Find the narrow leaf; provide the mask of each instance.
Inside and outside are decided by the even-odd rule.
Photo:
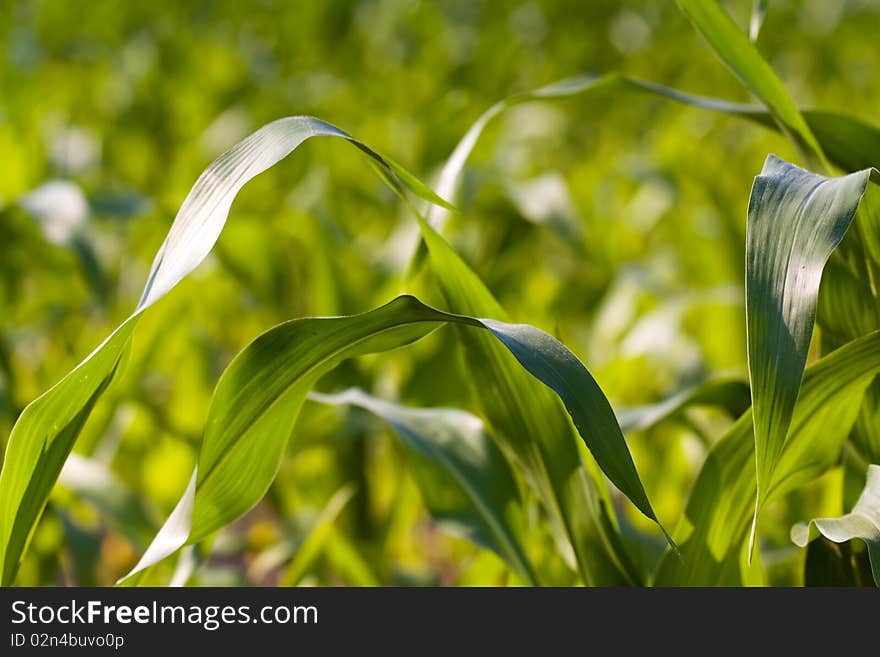
[[[606,585],[638,582],[642,577],[632,564],[623,545],[600,469],[591,458],[582,461],[569,420],[560,401],[522,371],[509,352],[487,335],[471,331],[459,331],[474,396],[503,450],[521,469],[547,510],[561,550],[572,549],[579,572],[587,584]],[[430,257],[430,267],[453,311],[466,315],[504,317],[503,310],[479,278],[426,221],[420,218],[420,226]],[[612,444],[620,444],[618,427],[610,437],[589,430],[584,438],[591,442],[608,440]],[[544,380],[540,372],[532,371],[533,375]],[[591,386],[586,382],[583,389],[589,391]],[[600,417],[593,420],[599,424],[604,420]]]
[[[791,136],[791,131],[785,129],[785,124],[775,120],[776,113],[761,106],[734,102],[721,99],[697,95],[645,80],[616,73],[601,75],[582,75],[564,79],[533,90],[514,94],[496,103],[478,117],[458,143],[442,168],[436,183],[437,194],[446,199],[455,200],[462,174],[467,161],[486,127],[496,118],[511,108],[524,103],[562,99],[588,92],[605,90],[632,91],[659,96],[690,106],[745,119]],[[806,109],[799,114],[806,126],[806,132],[813,135],[830,161],[845,171],[852,172],[880,164],[880,128],[850,116],[834,112]],[[426,217],[431,226],[442,233],[450,208],[446,203],[436,203],[427,210]],[[412,271],[422,258],[424,243],[420,240],[409,267]],[[781,100],[781,105],[788,108],[785,114],[793,116],[797,124],[797,110],[790,101]],[[777,79],[777,94],[788,98]],[[794,137],[795,146],[800,146],[803,140]],[[771,69],[769,75],[776,79]]]
[[[492,320],[483,320],[485,324],[531,374],[557,393],[573,421],[576,428],[604,473],[633,503],[646,516],[659,524],[640,479],[611,405],[590,373],[571,351],[551,336],[528,325],[520,324],[506,324]]]
[[[753,0],[753,5],[749,25],[749,38],[753,43],[757,41],[767,10],[768,0]]]
[[[800,387],[815,320],[820,281],[825,263],[843,238],[861,202],[872,175],[871,169],[836,178],[828,178],[807,172],[770,155],[760,175],[755,179],[749,204],[746,251],[746,299],[748,351],[754,413],[758,495],[755,516],[759,512],[783,448]]]

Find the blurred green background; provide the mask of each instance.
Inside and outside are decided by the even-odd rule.
[[[20,410],[84,358],[135,306],[154,255],[191,184],[214,157],[263,123],[291,114],[312,114],[333,123],[400,162],[429,183],[473,120],[499,98],[575,74],[617,71],[700,94],[748,102],[747,94],[698,37],[672,2],[367,0],[358,2],[82,2],[5,0],[0,7],[0,440],[5,441]],[[491,124],[466,170],[456,216],[444,233],[516,319],[555,333],[585,361],[616,408],[648,403],[722,373],[746,377],[743,294],[745,215],[751,181],[769,151],[796,162],[798,156],[782,137],[742,122],[638,94],[603,91],[561,101],[522,105]],[[20,584],[110,584],[134,563],[190,478],[213,385],[234,354],[263,330],[293,317],[357,313],[386,302],[401,290],[414,220],[371,171],[365,159],[339,140],[313,140],[241,191],[213,256],[147,315],[138,330],[127,371],[100,403],[75,448],[116,480],[109,499],[68,477],[55,491],[18,578]],[[505,584],[509,571],[495,555],[439,531],[426,514],[400,444],[381,424],[361,414],[308,405],[298,423],[278,478],[263,503],[220,535],[192,581],[204,584]],[[874,119],[880,100],[877,42],[880,2],[771,1],[758,44],[798,103]],[[473,408],[451,332],[442,330],[407,350],[345,363],[318,386],[323,391],[358,385],[379,396],[415,405]],[[631,437],[630,447],[661,520],[674,527],[707,446],[727,422],[720,414],[693,410],[686,418]],[[788,529],[825,481],[770,514],[767,563],[776,584],[793,582],[798,552],[788,541]],[[336,491],[348,483],[355,490],[310,560],[287,567]],[[623,518],[650,535],[658,530],[621,502]],[[746,27],[752,0],[722,3]],[[425,299],[442,308],[441,296],[425,285]]]

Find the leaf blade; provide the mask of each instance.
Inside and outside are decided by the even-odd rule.
[[[395,349],[417,341],[444,323],[478,330],[499,349],[524,349],[520,343],[510,347],[504,340],[513,325],[448,313],[426,306],[413,296],[403,295],[377,309],[356,316],[298,319],[280,324],[261,335],[237,355],[220,378],[211,403],[195,474],[177,507],[139,563],[126,577],[132,576],[185,545],[196,542],[245,513],[265,495],[280,464],[283,451],[306,396],[320,377],[346,358]],[[529,326],[531,335],[541,338],[529,348],[544,355],[533,360],[550,363],[549,368],[572,368],[572,358],[581,368],[563,382],[569,395],[590,375],[577,359],[555,339]],[[525,357],[523,366],[538,377],[540,367]],[[602,395],[597,385],[591,394]],[[607,412],[617,426],[609,405]],[[520,336],[524,328],[517,326]]]
[[[855,216],[870,181],[871,169],[836,178],[829,178],[808,172],[769,155],[761,173],[755,179],[749,204],[746,246],[746,306],[748,357],[754,416],[758,491],[755,518],[764,504],[764,491],[770,484],[787,435],[802,379],[815,321],[821,277],[827,260],[842,240]]]

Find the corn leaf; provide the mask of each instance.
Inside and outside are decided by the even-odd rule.
[[[586,369],[567,348],[550,336],[532,327],[450,314],[426,306],[413,296],[401,296],[382,307],[360,315],[330,318],[309,318],[289,321],[268,330],[239,353],[222,375],[212,398],[195,473],[183,497],[129,577],[176,551],[185,544],[197,542],[245,513],[265,495],[280,465],[283,451],[307,395],[318,379],[346,358],[398,348],[419,340],[445,322],[479,329],[511,351],[526,370],[559,393],[580,417],[596,409],[597,418],[585,420],[602,431],[589,431],[586,444],[600,456],[611,472],[638,478],[610,406]],[[643,505],[651,511],[642,489]]]
[[[760,510],[784,446],[803,375],[815,320],[820,283],[825,263],[843,238],[864,198],[865,212],[878,200],[875,190],[865,193],[876,171],[870,169],[837,178],[828,178],[807,172],[770,155],[760,175],[755,179],[749,205],[746,250],[746,299],[748,351],[754,415],[758,491],[755,517]]]
[[[609,73],[602,75],[582,75],[564,79],[533,90],[514,94],[494,104],[477,118],[456,146],[441,170],[435,186],[436,194],[445,199],[455,199],[465,165],[486,127],[496,118],[512,107],[528,102],[558,100],[594,91],[614,91],[646,93],[694,107],[745,119],[771,129],[785,133],[773,112],[760,105],[747,104],[694,94],[638,78],[615,73]],[[813,135],[822,152],[836,165],[848,173],[873,166],[880,162],[880,128],[848,115],[830,111],[807,109],[799,111],[790,102],[777,101],[788,108],[787,115],[800,116],[807,133]],[[442,232],[449,209],[441,204],[435,204],[427,209],[426,217],[434,229]]]
[[[836,518],[816,518],[807,523],[799,523],[791,529],[791,540],[800,547],[804,547],[820,534],[832,542],[841,543],[855,539],[862,539],[867,546],[875,584],[880,587],[880,465],[873,464],[868,467],[866,484],[861,495],[850,513]]]
[[[712,447],[689,496],[684,517],[674,533],[681,550],[681,559],[667,551],[654,578],[657,585],[741,585],[744,580],[744,556],[751,516],[755,502],[756,481],[754,468],[755,448],[752,426],[752,413],[748,412]],[[858,413],[864,391],[880,370],[880,332],[874,332],[847,344],[807,368],[787,441],[765,500],[770,502],[814,479],[834,465]]]
[[[388,423],[415,456],[415,478],[429,511],[440,524],[496,552],[527,582],[534,584],[539,582],[523,544],[524,517],[522,500],[510,466],[485,429],[480,419],[464,411],[444,408],[410,408],[378,399],[355,388],[331,395],[310,393],[309,400],[336,405],[349,404],[371,412]]]
[[[311,117],[287,117],[266,125],[217,158],[201,175],[184,201],[154,260],[143,294],[133,314],[68,375],[29,405],[21,414],[10,435],[0,480],[0,581],[5,586],[13,581],[23,553],[60,471],[94,405],[113,378],[141,313],[162,297],[200,264],[213,247],[221,232],[236,194],[252,178],[284,158],[307,139],[316,136],[331,136],[345,139],[367,154],[385,178],[398,190],[405,186],[426,201],[448,205],[400,167],[332,125]]]
[[[584,367],[574,366],[575,356],[553,349],[550,353],[563,357],[572,374],[586,375],[581,392],[594,398],[584,406],[576,399],[577,389],[561,390],[559,376],[563,370],[545,371],[543,378],[529,367],[530,359],[518,344],[520,337],[512,334],[502,339],[509,352],[483,333],[460,331],[459,338],[464,348],[469,375],[476,401],[505,452],[522,470],[550,513],[559,541],[571,543],[581,576],[589,584],[616,584],[639,581],[640,576],[630,561],[622,544],[601,474],[592,459],[582,463],[568,419],[560,402],[516,366],[516,359],[560,395],[591,451],[596,443],[604,443],[594,454],[603,459],[612,449],[614,453],[606,462],[618,485],[646,515],[656,520],[608,402]],[[426,221],[418,218],[430,257],[430,268],[439,283],[446,301],[456,313],[504,318],[504,311],[479,278]]]
[[[557,81],[540,88],[514,94],[494,104],[477,118],[456,146],[441,170],[436,183],[436,194],[445,199],[455,200],[465,165],[486,127],[508,109],[528,102],[558,100],[593,91],[629,91],[654,95],[694,107],[745,119],[789,136],[793,133],[776,118],[779,113],[769,99],[779,106],[784,115],[805,127],[805,134],[818,143],[818,152],[847,173],[875,166],[880,160],[880,128],[854,117],[836,112],[808,109],[798,112],[768,64],[758,65],[774,82],[769,83],[776,91],[766,97],[761,96],[772,110],[767,110],[764,106],[741,103],[693,94],[645,80],[616,73],[576,76]],[[426,218],[431,226],[442,233],[449,214],[447,206],[435,203],[427,209]],[[424,255],[424,242],[419,239],[409,267],[413,272],[422,262]],[[804,140],[794,137],[793,142],[799,147]],[[755,50],[753,55],[761,58]]]

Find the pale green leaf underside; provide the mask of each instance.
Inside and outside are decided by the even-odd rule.
[[[315,136],[330,136],[344,138],[369,156],[385,179],[398,191],[405,185],[414,193],[431,202],[445,204],[439,197],[401,168],[332,125],[311,117],[287,117],[266,125],[217,158],[201,175],[184,201],[154,261],[140,301],[132,315],[68,375],[27,407],[17,421],[10,436],[0,481],[0,582],[5,585],[12,582],[32,531],[66,459],[93,406],[113,377],[141,313],[163,296],[200,264],[213,247],[221,232],[236,194],[252,178],[284,158],[304,141]]]
[[[880,465],[873,464],[868,467],[866,483],[863,491],[850,513],[835,518],[816,518],[807,523],[799,523],[791,529],[791,540],[800,547],[804,547],[820,534],[837,543],[841,543],[855,539],[862,539],[867,545],[875,584],[880,587]]]
[[[413,454],[419,457],[414,465],[415,477],[429,511],[439,523],[496,552],[528,583],[537,584],[538,580],[524,547],[522,534],[525,523],[519,491],[510,466],[477,417],[462,410],[443,408],[411,408],[375,398],[357,388],[334,394],[311,393],[308,399],[322,403],[356,406],[372,413],[389,424]]]
[[[749,205],[746,250],[746,303],[748,352],[754,414],[758,495],[756,513],[765,502],[765,490],[771,481],[783,448],[802,379],[815,321],[820,282],[825,264],[846,233],[861,202],[872,203],[866,192],[872,176],[871,168],[834,179],[807,172],[770,155],[760,175],[755,178]]]

